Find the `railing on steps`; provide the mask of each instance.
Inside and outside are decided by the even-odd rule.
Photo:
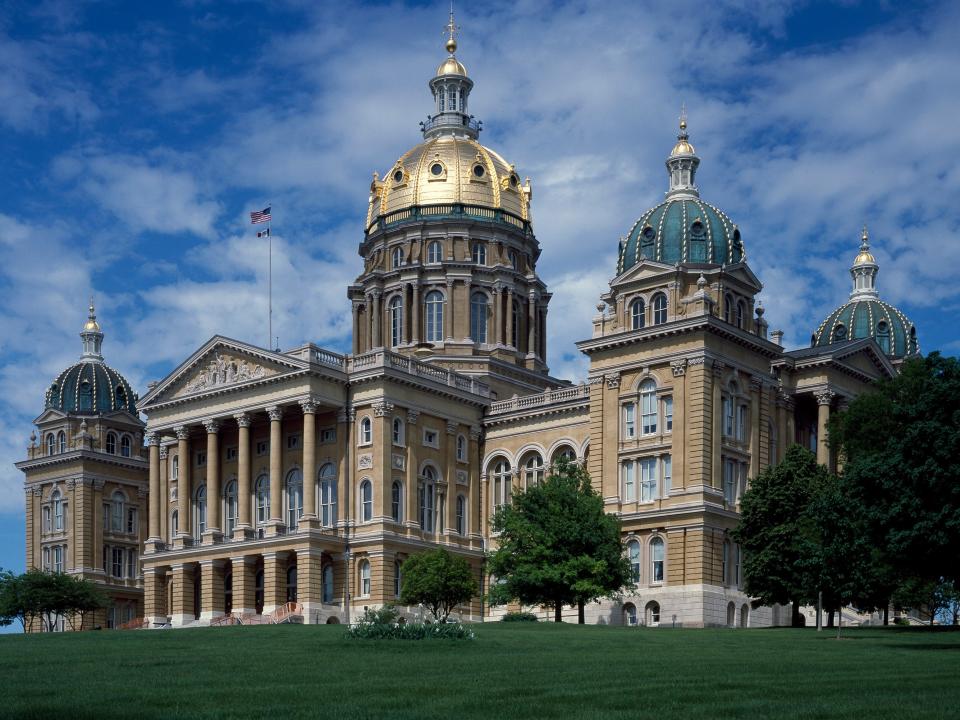
[[[144,617],[139,617],[131,620],[118,626],[117,629],[123,630],[142,629],[150,626]]]
[[[303,622],[303,608],[301,604],[296,602],[289,602],[276,608],[269,616],[270,620],[273,624],[277,624],[299,622]]]

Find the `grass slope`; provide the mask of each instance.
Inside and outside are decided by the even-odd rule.
[[[659,718],[956,718],[960,712],[960,633],[889,629],[851,630],[838,642],[833,633],[804,630],[645,630],[593,626],[488,624],[476,626],[476,641],[362,641],[345,639],[343,626],[272,626],[0,637],[0,718],[284,718],[457,718]]]

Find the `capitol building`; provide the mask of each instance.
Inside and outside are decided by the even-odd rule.
[[[763,285],[749,265],[749,231],[703,197],[695,179],[701,160],[682,118],[675,146],[666,149],[665,198],[641,213],[620,242],[608,286],[598,288],[591,334],[576,345],[589,360],[588,376],[577,385],[551,376],[546,359],[551,292],[537,272],[542,249],[531,220],[533,186],[509,160],[479,142],[481,127],[471,113],[472,82],[451,32],[445,57],[428,83],[433,102],[419,142],[373,177],[359,247],[358,276],[345,290],[352,310],[352,349],[347,355],[310,344],[280,352],[216,335],[140,395],[103,358],[104,331],[91,303],[79,360],[49,383],[25,460],[26,566],[80,575],[101,585],[113,606],[86,619],[86,627],[116,627],[144,617],[150,625],[190,626],[269,615],[295,601],[306,623],[349,623],[369,608],[397,602],[406,557],[440,545],[471,562],[482,592],[490,585],[483,557],[497,543],[490,517],[513,493],[542,481],[560,457],[584,465],[608,512],[619,516],[633,581],[618,597],[587,605],[587,621],[614,625],[755,626],[790,624],[789,608],[753,608],[742,588],[740,550],[731,537],[748,479],[782,459],[790,443],[814,449],[819,462],[833,468],[837,462],[824,438],[830,415],[919,350],[916,329],[899,310],[880,299],[868,235],[851,241],[850,298],[821,322],[811,319],[809,347],[787,351],[756,298]],[[465,622],[497,618],[505,611],[477,598],[454,613]]]

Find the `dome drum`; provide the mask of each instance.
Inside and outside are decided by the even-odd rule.
[[[811,346],[823,346],[843,341],[867,338],[873,338],[885,354],[893,358],[902,358],[919,352],[915,326],[898,309],[878,298],[852,300],[838,308],[826,318],[811,338]]]
[[[84,360],[64,370],[48,388],[45,399],[45,408],[79,414],[96,414],[125,410],[136,417],[138,413],[135,406],[136,395],[124,377],[101,361]]]

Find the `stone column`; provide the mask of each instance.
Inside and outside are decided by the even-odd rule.
[[[419,517],[417,503],[418,481],[418,470],[419,460],[416,449],[420,446],[419,430],[418,426],[419,410],[408,410],[407,417],[406,439],[407,443],[407,458],[404,519],[406,527],[419,527]]]
[[[303,607],[304,624],[317,624],[319,612],[322,606],[322,556],[320,550],[306,549],[297,551],[298,589],[298,601]]]
[[[480,484],[480,465],[482,461],[479,450],[479,442],[482,430],[480,426],[471,426],[469,436],[468,463],[468,469],[470,481],[470,492],[468,498],[468,533],[477,539],[481,537],[481,526],[483,514],[483,508]]]
[[[721,385],[721,380],[724,367],[722,362],[714,361],[712,369],[712,392],[711,411],[712,421],[711,462],[710,485],[722,491],[723,485],[721,450],[723,423]]]
[[[412,290],[411,313],[411,342],[415,345],[419,343],[420,339],[420,293],[418,284],[412,284]]]
[[[168,521],[169,517],[169,503],[170,499],[169,486],[169,475],[168,448],[164,446],[159,448],[159,460],[160,492],[157,498],[151,498],[149,502],[158,504],[158,508],[160,525],[160,537],[163,542],[167,542],[171,539],[169,533]]]
[[[317,510],[316,505],[317,489],[316,446],[317,437],[316,430],[316,416],[317,402],[311,398],[299,401],[303,412],[303,449],[302,453],[303,469],[304,514],[301,523],[301,527],[308,528],[317,518]]]
[[[373,324],[373,338],[372,347],[384,347],[382,332],[383,319],[382,302],[382,295],[380,291],[376,291],[372,294],[373,302],[372,316]]]
[[[238,463],[237,467],[238,485],[238,511],[237,524],[234,534],[234,539],[241,540],[250,536],[252,527],[251,520],[251,464],[250,460],[251,444],[250,433],[251,419],[248,413],[239,413],[234,416],[238,425]]]
[[[255,613],[255,568],[252,557],[249,561],[244,555],[231,558],[232,588],[232,611],[234,614]]]
[[[448,421],[446,431],[446,462],[447,468],[446,477],[447,485],[445,501],[442,511],[446,513],[444,521],[444,535],[456,535],[456,498],[460,491],[457,482],[457,476],[458,464],[456,458],[456,442],[459,429],[457,423]]]
[[[378,401],[372,404],[375,418],[373,422],[373,446],[366,449],[372,454],[374,472],[370,474],[373,485],[373,520],[390,517],[392,478],[392,425],[394,404],[382,401]]]
[[[687,361],[683,359],[671,361],[671,367],[673,378],[673,418],[671,452],[672,488],[686,487],[686,436],[687,432],[686,421],[686,371]]]
[[[536,298],[534,293],[530,292],[528,298],[528,331],[527,356],[532,357],[536,355]]]
[[[541,325],[540,329],[541,341],[541,357],[546,363],[547,353],[547,336],[548,338],[547,329],[547,308],[545,305],[541,311]]]
[[[264,602],[263,615],[269,614],[286,603],[286,553],[268,552],[263,554],[264,566]]]
[[[352,305],[352,324],[353,328],[352,337],[352,353],[356,355],[360,353],[360,333],[359,310],[359,304],[355,302]]]
[[[222,560],[212,559],[200,560],[201,586],[201,608],[200,619],[208,622],[213,618],[221,616],[225,613],[224,584],[224,564]]]
[[[511,288],[507,286],[506,291],[506,298],[504,314],[505,314],[505,326],[504,343],[510,347],[514,347],[513,338],[513,292]]]
[[[194,607],[194,572],[192,566],[182,563],[172,565],[172,596],[171,621],[174,626],[181,626],[195,620]]]
[[[160,484],[160,457],[159,438],[155,433],[150,433],[145,437],[149,455],[149,493],[148,502],[149,508],[148,541],[151,545],[161,541],[160,528],[160,515],[162,507]],[[153,550],[152,546],[149,550]]]
[[[192,461],[189,436],[190,431],[188,426],[177,426],[175,430],[178,441],[178,474],[177,485],[178,513],[178,531],[175,541],[175,547],[182,547],[190,544],[192,535],[191,508],[191,493],[192,489],[190,480]]]
[[[275,535],[282,531],[283,523],[283,509],[282,418],[283,413],[281,407],[273,406],[266,409],[270,420],[269,474],[270,488],[270,515],[268,531],[268,535]]]
[[[167,621],[166,594],[166,586],[165,571],[156,567],[148,567],[143,570],[144,578],[144,616],[149,626]]]
[[[336,517],[332,519],[334,526],[342,525],[346,526],[353,522],[354,515],[352,505],[351,480],[350,476],[352,467],[351,458],[353,454],[354,442],[353,434],[355,415],[355,410],[351,407],[347,407],[340,410],[338,414],[337,437],[338,477]]]
[[[454,286],[454,281],[448,281],[446,287],[446,296],[444,306],[444,338],[449,341],[454,339],[454,310],[455,304],[453,300]]]
[[[502,344],[502,316],[503,294],[503,288],[498,285],[495,285],[492,292],[493,314],[492,332],[488,334],[487,342],[495,346]]]
[[[207,435],[207,524],[207,537],[203,539],[205,544],[219,541],[222,537],[221,528],[221,495],[219,449],[219,421],[211,419],[203,422]]]
[[[751,386],[750,447],[750,453],[749,478],[756,478],[760,471],[760,447],[761,419],[760,404],[763,387],[762,381],[759,377],[753,376],[750,382]]]
[[[818,407],[817,450],[817,460],[818,464],[826,465],[828,470],[833,471],[830,449],[828,442],[828,434],[831,406],[832,402],[837,394],[828,389],[821,392],[815,393]]]

